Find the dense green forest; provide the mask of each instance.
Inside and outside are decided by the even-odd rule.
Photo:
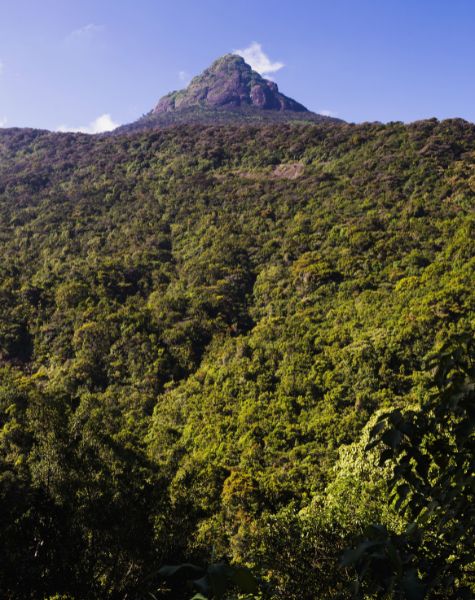
[[[124,599],[209,597],[314,600],[341,598],[435,599],[472,598],[475,588],[474,376],[475,126],[464,120],[430,120],[410,124],[289,124],[206,126],[191,125],[129,135],[95,136],[14,129],[0,131],[0,597],[7,599]],[[242,579],[256,582],[259,591],[251,594],[252,585],[232,587]],[[167,574],[161,566],[195,564]],[[240,580],[230,566],[223,576],[224,565],[242,567]]]

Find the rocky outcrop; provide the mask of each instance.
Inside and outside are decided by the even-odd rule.
[[[194,78],[186,89],[169,93],[160,100],[154,109],[136,121],[117,128],[112,135],[138,131],[145,131],[181,125],[227,125],[293,122],[298,123],[340,123],[340,120],[311,112],[306,107],[281,93],[276,83],[265,79],[248,65],[241,56],[229,54],[217,60],[200,75]]]
[[[207,108],[227,108],[234,109],[242,107],[252,107],[264,110],[283,111],[308,112],[306,108],[301,104],[279,92],[277,84],[264,78],[247,64],[242,57],[232,54],[228,54],[217,60],[200,75],[194,78],[185,90],[170,93],[161,99],[153,111],[154,115],[196,107]]]

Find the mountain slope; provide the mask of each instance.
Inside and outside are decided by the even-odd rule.
[[[382,408],[416,406],[422,397],[433,395],[433,373],[425,360],[443,344],[473,333],[475,125],[460,120],[411,123],[363,124],[186,126],[109,138],[24,130],[0,131],[0,502],[1,508],[0,591],[5,598],[142,598],[165,587],[156,574],[159,564],[192,561],[206,563],[213,556],[252,565],[265,582],[266,599],[349,598],[353,578],[339,567],[342,550],[375,519],[402,530],[407,523],[387,499],[387,471],[378,467],[378,448],[366,455],[367,425]],[[411,552],[427,568],[425,540]],[[463,569],[457,575],[457,586],[470,572]]]
[[[194,78],[186,89],[169,93],[161,99],[152,111],[134,123],[119,128],[116,132],[133,131],[164,127],[176,124],[191,123],[208,124],[281,122],[298,121],[313,122],[330,121],[337,122],[338,120],[313,113],[307,109],[303,105],[279,92],[277,84],[264,78],[250,67],[240,56],[229,54],[218,59],[200,75]]]

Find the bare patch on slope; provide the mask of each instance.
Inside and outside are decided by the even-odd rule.
[[[276,166],[271,176],[276,179],[296,179],[303,175],[304,169],[304,164],[298,163],[293,163],[281,164]]]
[[[216,179],[221,180],[226,178],[226,175],[231,175],[237,177],[254,180],[275,179],[283,180],[281,179],[295,180],[304,174],[304,165],[301,163],[295,162],[297,163],[281,163],[271,170],[267,169],[266,170],[244,171],[233,171],[226,173],[215,173],[214,175]]]

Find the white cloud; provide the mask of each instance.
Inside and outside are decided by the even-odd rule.
[[[96,134],[105,132],[110,131],[114,129],[120,125],[112,120],[110,114],[103,114],[86,126],[78,127],[70,127],[66,125],[62,125],[58,127],[57,131],[62,132],[77,132],[91,134]]]
[[[284,63],[278,62],[272,62],[268,56],[263,52],[261,43],[256,42],[252,42],[248,48],[234,50],[233,53],[239,55],[257,72],[264,76],[278,71],[284,67]]]
[[[322,109],[317,111],[318,114],[329,117],[336,117],[337,115],[337,113],[331,110],[326,109]]]
[[[75,41],[90,40],[98,34],[104,31],[105,27],[101,25],[90,23],[73,31],[68,35],[66,39],[70,41]]]
[[[0,76],[3,73],[4,69],[4,64],[2,60],[0,58]]]
[[[178,76],[181,82],[187,84],[190,82],[191,78],[188,72],[183,70],[181,70],[180,72],[179,70]]]
[[[0,128],[1,128],[5,127],[8,121],[9,120],[5,117],[1,117],[3,118],[0,118]]]

